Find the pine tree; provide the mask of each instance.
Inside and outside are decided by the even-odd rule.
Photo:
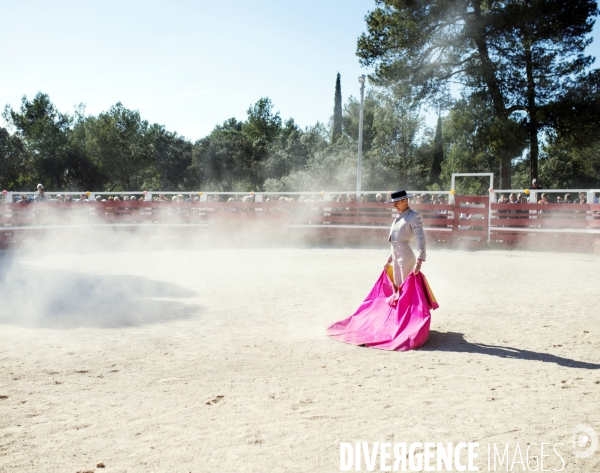
[[[332,145],[342,134],[342,106],[341,83],[341,77],[340,73],[337,73],[335,92],[334,110],[333,127],[331,141]]]
[[[488,99],[494,111],[494,152],[500,159],[500,187],[510,189],[512,160],[523,152],[512,131],[517,124],[524,128],[528,137],[532,177],[537,177],[538,134],[549,127],[544,117],[546,108],[560,101],[570,83],[586,73],[593,60],[585,50],[592,40],[590,36],[598,12],[596,0],[493,0],[378,0],[377,7],[366,16],[368,32],[360,36],[357,53],[363,66],[376,69],[369,79],[379,85],[401,85],[411,88],[415,101],[433,100],[453,83],[462,83],[464,93]]]
[[[441,116],[438,116],[437,128],[434,140],[433,160],[430,175],[430,183],[439,183],[440,179],[441,170],[441,164],[444,158],[443,146],[442,127],[442,121]]]

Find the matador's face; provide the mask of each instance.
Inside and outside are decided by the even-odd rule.
[[[403,199],[393,203],[394,206],[399,213],[401,213],[407,209],[409,205],[408,204],[408,199]]]

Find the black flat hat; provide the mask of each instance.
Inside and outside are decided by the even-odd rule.
[[[413,197],[413,195],[411,194],[407,194],[405,190],[400,190],[398,191],[392,192],[390,195],[390,199],[385,203],[391,203],[405,199],[407,199]]]

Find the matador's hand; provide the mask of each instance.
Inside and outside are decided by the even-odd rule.
[[[413,273],[416,275],[420,273],[422,261],[418,259],[413,269]]]

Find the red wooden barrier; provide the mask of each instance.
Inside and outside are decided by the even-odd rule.
[[[40,233],[58,231],[62,234],[102,227],[126,229],[144,227],[144,232],[154,229],[165,232],[165,227],[180,233],[186,231],[208,236],[215,232],[221,235],[231,235],[240,232],[256,237],[279,235],[285,238],[301,237],[335,242],[352,241],[385,240],[395,211],[390,205],[378,203],[298,202],[172,202],[122,201],[118,202],[76,202],[14,203],[0,205],[0,245],[6,246],[21,241],[39,238]],[[491,243],[495,246],[510,248],[517,247],[600,252],[600,204],[491,204],[491,217],[488,197],[455,196],[455,205],[411,204],[412,208],[422,213],[429,244],[479,248],[486,245],[489,231]]]
[[[494,245],[508,248],[519,247],[534,249],[569,251],[597,251],[600,240],[600,205],[596,204],[502,204],[494,203],[490,206],[492,212],[490,238]]]
[[[453,247],[470,248],[481,248],[487,246],[489,219],[489,198],[477,196],[462,196],[456,195],[454,198],[454,216],[452,236],[453,242]]]

